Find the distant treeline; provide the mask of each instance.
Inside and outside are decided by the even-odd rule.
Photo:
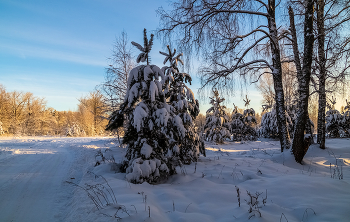
[[[90,93],[85,97],[80,98],[77,111],[57,111],[51,107],[47,107],[47,103],[44,98],[37,97],[29,92],[21,92],[17,91],[7,92],[4,86],[0,85],[0,135],[13,135],[17,136],[22,135],[34,136],[43,135],[85,136],[93,136],[106,134],[105,127],[108,121],[107,118],[108,114],[106,105],[100,92],[96,91]]]

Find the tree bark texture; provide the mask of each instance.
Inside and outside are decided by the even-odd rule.
[[[295,25],[294,16],[294,12],[291,6],[289,6],[288,13],[289,11],[290,26],[290,30],[292,38],[292,45],[294,57],[294,62],[296,67],[297,73],[297,78],[301,78],[302,72],[302,68],[299,55],[298,43],[296,30]]]
[[[300,60],[298,45],[297,33],[296,32],[294,17],[294,12],[291,6],[289,6],[288,13],[289,11],[290,27],[290,31],[292,38],[292,43],[294,58],[294,62],[296,67],[297,73],[297,78],[300,79],[302,78],[302,68]],[[309,115],[307,115],[306,132],[308,135],[309,133],[311,137],[310,140],[310,144],[313,144],[314,140],[313,139],[313,134],[310,120],[309,119]]]
[[[290,149],[290,139],[287,125],[286,116],[286,112],[284,100],[284,96],[282,80],[282,68],[281,64],[280,51],[278,43],[277,30],[275,19],[275,0],[268,0],[269,6],[268,15],[269,13],[268,21],[269,33],[272,39],[271,44],[272,58],[274,71],[272,69],[273,77],[275,94],[276,108],[277,119],[279,132],[279,137],[281,145],[281,153],[286,149]]]
[[[292,151],[294,155],[296,162],[301,163],[303,158],[308,150],[309,145],[309,141],[304,139],[304,134],[306,126],[308,114],[309,85],[311,76],[312,61],[313,49],[314,38],[313,33],[313,23],[314,1],[312,0],[306,0],[305,18],[304,25],[304,52],[302,72],[302,76],[298,76],[298,83],[299,103],[298,107],[299,107],[294,129],[294,134],[292,146]]]
[[[307,132],[305,133],[310,135],[310,138],[309,145],[314,144],[314,137],[312,129],[311,120],[309,117],[309,113],[307,116],[307,122],[305,131]]]
[[[324,51],[325,45],[325,38],[324,15],[324,10],[325,4],[324,0],[317,0],[317,21],[318,41],[319,73],[319,103],[318,112],[317,135],[317,143],[319,143],[321,149],[325,149],[325,133],[326,129],[325,124],[325,118],[326,98],[325,82],[326,78],[326,69],[325,64],[326,66],[325,49]]]

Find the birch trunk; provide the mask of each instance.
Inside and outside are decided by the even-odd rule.
[[[313,0],[306,0],[305,18],[304,27],[304,52],[302,72],[302,76],[299,76],[298,79],[299,108],[295,125],[294,130],[294,134],[292,146],[292,151],[294,155],[296,162],[301,163],[303,158],[307,151],[309,146],[309,142],[304,139],[304,133],[306,126],[308,114],[309,85],[310,81],[312,64],[313,46],[314,39],[313,32],[313,17],[314,7]]]
[[[324,7],[325,5],[324,0],[317,0],[317,19],[318,41],[318,46],[319,68],[319,103],[318,112],[317,135],[317,143],[319,143],[321,149],[325,149],[325,118],[326,98],[325,85],[326,69],[325,67],[326,63],[325,52],[324,47],[325,43],[325,39],[324,16]]]
[[[289,6],[288,13],[289,11],[290,26],[290,30],[292,38],[292,43],[294,58],[294,62],[296,67],[297,73],[297,77],[298,79],[302,79],[302,68],[300,60],[298,46],[298,42],[295,25],[294,16],[294,12],[291,6]],[[313,134],[310,120],[309,119],[309,115],[307,115],[306,132],[308,135],[309,133],[311,137],[310,140],[310,144],[313,144],[314,140],[313,139]]]
[[[297,77],[298,79],[301,78],[302,74],[302,69],[299,55],[298,44],[297,35],[295,25],[294,16],[294,12],[291,6],[289,6],[288,13],[289,11],[290,25],[290,30],[292,38],[292,43],[294,58],[294,62],[296,67],[297,73]]]
[[[288,129],[286,119],[286,113],[285,108],[283,87],[282,80],[282,69],[281,62],[279,45],[278,44],[277,31],[275,19],[275,0],[268,0],[269,7],[268,14],[269,14],[268,21],[269,33],[272,39],[271,43],[272,59],[274,71],[272,69],[273,77],[275,94],[276,108],[277,119],[279,132],[279,138],[281,145],[281,153],[286,149],[290,149],[290,141]]]

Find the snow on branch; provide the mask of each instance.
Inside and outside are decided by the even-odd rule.
[[[131,42],[132,44],[133,45],[141,51],[141,52],[137,58],[137,63],[142,62],[147,62],[147,65],[149,65],[149,58],[148,53],[151,51],[153,43],[153,39],[154,35],[152,33],[150,39],[148,42],[147,33],[146,29],[144,29],[144,46],[142,46],[139,44],[133,41]]]

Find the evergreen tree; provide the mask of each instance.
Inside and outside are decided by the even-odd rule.
[[[255,110],[252,108],[251,108],[244,110],[243,117],[244,115],[244,117],[243,121],[245,125],[243,133],[245,140],[256,140],[258,136],[255,128],[257,123],[257,121],[255,115]]]
[[[127,173],[126,178],[129,181],[135,183],[141,183],[145,181],[149,183],[157,183],[171,175],[176,173],[175,168],[179,164],[177,155],[180,151],[176,139],[176,134],[173,129],[182,129],[181,133],[185,131],[180,118],[174,118],[175,109],[166,102],[166,97],[164,89],[169,89],[168,85],[172,80],[172,76],[165,76],[160,68],[154,65],[149,65],[149,59],[148,54],[153,43],[153,34],[149,42],[147,38],[146,31],[144,31],[144,47],[134,42],[132,44],[136,46],[142,51],[136,62],[147,61],[147,65],[141,65],[136,67],[130,71],[128,79],[128,87],[124,101],[121,105],[119,110],[112,113],[107,129],[112,130],[123,126],[124,118],[128,119],[125,134],[122,142],[127,145],[127,151],[125,156],[125,160],[121,166],[121,170]]]
[[[245,140],[256,140],[258,136],[257,137],[257,133],[255,129],[257,123],[255,115],[255,112],[253,108],[247,108],[243,113],[243,122],[245,126],[243,130],[243,134],[245,138]],[[246,99],[244,100],[245,104],[246,108],[247,107],[250,105],[250,101],[246,94]]]
[[[344,108],[343,118],[342,122],[343,128],[345,131],[345,135],[349,137],[350,137],[350,100],[349,103],[346,99],[346,104],[347,104]]]
[[[243,114],[239,113],[237,107],[233,103],[234,107],[234,111],[233,109],[230,125],[230,130],[232,134],[232,137],[233,141],[250,140],[256,140],[258,136],[255,127],[257,123],[255,116],[255,112],[253,108],[249,108],[245,110],[244,110]],[[246,102],[246,106],[248,106],[250,101],[246,96],[246,100],[243,100]]]
[[[277,121],[276,110],[274,106],[271,111],[267,112],[262,115],[261,124],[259,130],[259,136],[266,138],[278,138],[279,133]],[[286,114],[287,126],[289,130],[291,129],[293,124],[292,123],[291,119],[286,111]],[[264,105],[267,107],[271,108],[271,106]],[[263,105],[264,110],[267,111],[264,107]]]
[[[83,128],[78,125],[80,124],[74,123],[72,125],[68,125],[68,127],[66,129],[65,135],[68,137],[79,137],[86,136],[86,133]]]
[[[326,133],[327,133],[329,137],[343,137],[345,136],[345,132],[343,128],[343,117],[338,110],[335,109],[336,100],[332,95],[332,99],[330,100],[331,106],[328,102],[327,105],[328,109],[329,109],[326,113]]]
[[[234,107],[231,118],[230,127],[230,133],[231,131],[233,141],[239,141],[243,140],[242,130],[244,127],[245,126],[244,121],[244,116],[240,113],[238,112],[238,108],[233,103]]]
[[[177,142],[179,153],[176,149],[176,155],[179,156],[182,163],[189,164],[194,161],[197,161],[200,152],[205,155],[204,141],[200,137],[198,133],[195,129],[194,120],[199,115],[199,102],[196,100],[192,91],[185,83],[189,83],[191,86],[192,77],[188,74],[179,72],[178,63],[179,61],[183,66],[183,62],[181,59],[182,53],[175,56],[176,52],[176,48],[172,53],[168,44],[168,53],[160,52],[160,53],[165,56],[164,65],[168,60],[171,65],[161,68],[170,81],[170,84],[167,84],[166,93],[166,97],[168,98],[168,102],[174,109],[174,124],[175,128],[173,131],[174,138]]]
[[[221,105],[219,104],[225,100],[225,99],[219,97],[219,93],[217,89],[213,90],[214,97],[210,97],[210,104],[213,106],[207,110],[207,112],[206,123],[204,127],[206,139],[210,141],[214,141],[217,143],[223,143],[223,142],[226,138],[230,138],[229,123],[229,118],[225,112],[226,106]]]

